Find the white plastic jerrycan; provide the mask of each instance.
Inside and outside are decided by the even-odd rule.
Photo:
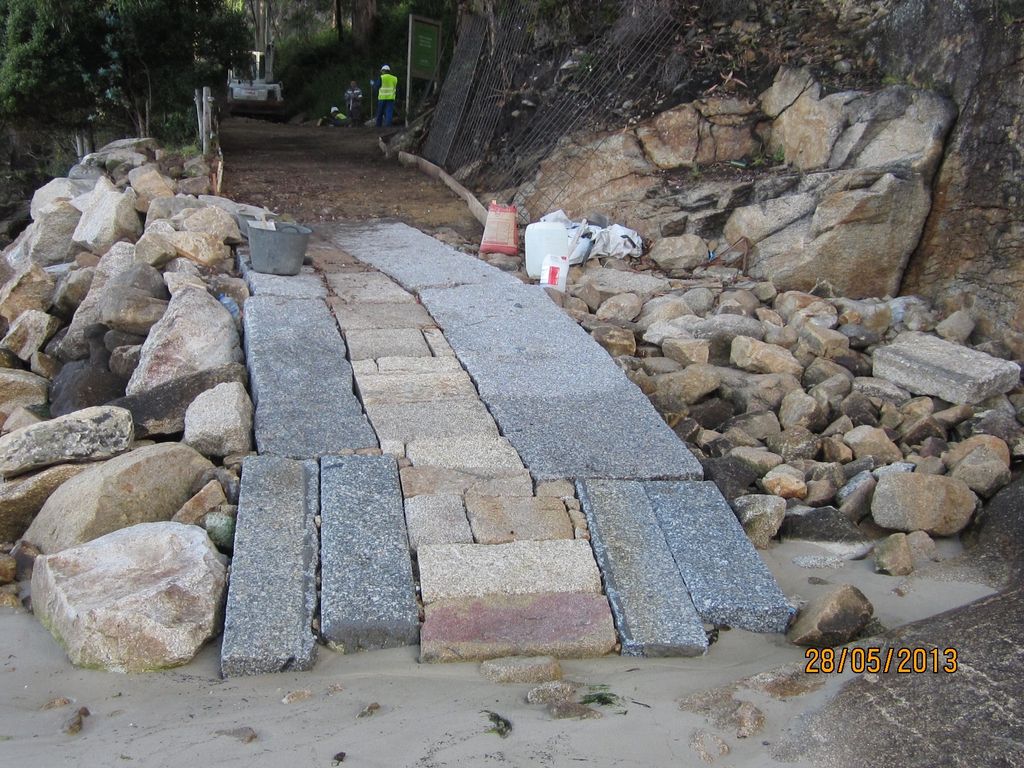
[[[560,256],[555,256],[551,254],[547,254],[543,260],[540,277],[540,282],[541,286],[552,287],[559,291],[564,293],[566,288],[567,276],[569,268],[568,255],[563,252]]]
[[[542,269],[545,256],[551,254],[557,258],[568,253],[568,231],[561,223],[540,221],[527,225],[525,232],[525,265],[528,276],[535,279],[541,276]]]

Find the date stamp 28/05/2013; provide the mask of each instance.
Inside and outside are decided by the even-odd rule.
[[[808,648],[805,652],[806,663],[803,672],[810,674],[840,674],[846,671],[857,673],[887,673],[891,671],[901,674],[942,673],[953,673],[957,672],[959,654],[956,648],[920,647],[845,647],[840,649],[826,648]]]

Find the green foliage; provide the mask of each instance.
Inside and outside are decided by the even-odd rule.
[[[0,0],[0,117],[26,124],[43,124],[76,130],[129,117],[138,135],[148,135],[153,127],[177,132],[184,123],[178,113],[191,112],[193,88],[223,82],[223,72],[249,44],[243,12],[229,7],[227,0]]]
[[[344,109],[341,102],[351,80],[355,80],[364,93],[364,118],[369,116],[371,90],[370,80],[377,77],[382,64],[387,63],[399,78],[399,87],[402,94],[409,85],[404,77],[407,52],[408,17],[410,13],[442,20],[442,35],[446,46],[451,47],[454,4],[449,0],[378,0],[378,16],[367,52],[362,53],[355,48],[348,30],[344,30],[340,42],[335,28],[325,28],[313,34],[294,34],[278,41],[275,71],[281,79],[289,114],[303,112],[312,117],[326,114],[332,105]]]

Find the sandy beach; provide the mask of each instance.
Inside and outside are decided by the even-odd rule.
[[[0,673],[0,761],[7,765],[172,766],[194,763],[221,766],[330,766],[343,751],[345,766],[571,766],[802,765],[787,760],[799,751],[802,715],[820,708],[851,675],[804,675],[804,651],[779,635],[759,635],[739,630],[722,631],[706,657],[651,659],[618,657],[562,662],[563,677],[582,683],[581,693],[613,693],[614,704],[594,705],[601,719],[555,721],[543,706],[525,703],[530,685],[492,683],[480,676],[478,663],[419,665],[415,647],[342,656],[322,647],[314,671],[222,680],[219,674],[219,640],[207,645],[190,665],[160,673],[121,675],[74,668],[53,639],[28,612],[5,609],[0,618],[0,644],[5,650]],[[782,543],[762,554],[790,599],[805,601],[830,584],[853,583],[873,602],[876,619],[888,629],[948,610],[994,592],[986,586],[917,576],[908,581],[874,573],[871,560],[847,562],[839,568],[806,568],[794,565],[793,558],[829,555],[814,544]],[[789,672],[782,696],[742,685],[734,699],[752,703],[765,714],[764,728],[747,738],[738,738],[735,728],[679,706],[679,701],[716,688],[728,700],[730,684],[780,667]],[[81,706],[90,710],[78,734],[66,734],[64,725]],[[511,721],[512,731],[504,739],[491,730],[490,711]],[[941,541],[944,558],[958,553],[958,543]],[[46,709],[47,704],[63,697],[69,704]],[[787,762],[772,757],[781,746]]]

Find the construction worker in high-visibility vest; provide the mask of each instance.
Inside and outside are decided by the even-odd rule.
[[[383,125],[388,127],[392,126],[398,85],[398,78],[392,74],[389,65],[385,64],[381,69],[376,118],[376,126],[380,127]]]

